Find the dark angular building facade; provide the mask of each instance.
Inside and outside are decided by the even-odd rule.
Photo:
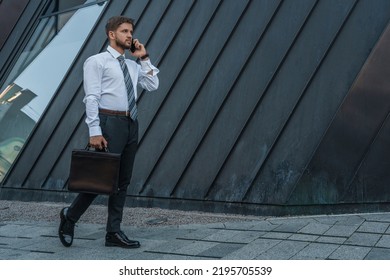
[[[128,191],[127,205],[261,215],[285,215],[390,210],[390,122],[389,118],[390,98],[390,0],[149,0],[65,1],[57,0],[23,1],[2,0],[0,4],[0,199],[47,201],[70,201],[75,194],[67,192],[71,150],[85,147],[88,138],[83,100],[82,67],[86,57],[105,50],[107,43],[103,27],[109,17],[121,14],[134,18],[136,23],[135,37],[145,44],[153,62],[160,70],[160,88],[154,93],[143,92],[138,100],[140,131],[138,152],[132,181]],[[106,198],[102,196],[96,203],[103,203]]]

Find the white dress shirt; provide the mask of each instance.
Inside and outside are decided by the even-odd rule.
[[[84,85],[85,97],[83,101],[86,105],[86,122],[88,126],[90,136],[102,135],[99,117],[99,108],[120,111],[128,111],[128,97],[123,72],[117,59],[121,54],[108,45],[107,51],[92,56],[87,59],[84,64]],[[138,64],[130,59],[125,59],[133,85],[136,100],[138,99],[137,88],[137,84],[146,90],[151,91],[156,90],[159,85],[159,80],[157,76],[159,70],[151,64],[150,60],[142,61]],[[152,70],[153,74],[147,74]]]

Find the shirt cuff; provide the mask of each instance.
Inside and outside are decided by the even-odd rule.
[[[159,72],[159,70],[154,66],[152,64],[150,60],[151,59],[146,59],[148,60],[140,60],[141,69],[146,72],[154,71],[153,72],[153,76],[157,75]]]
[[[89,135],[90,137],[94,136],[98,136],[102,135],[102,132],[100,126],[95,126],[93,127],[89,127]]]

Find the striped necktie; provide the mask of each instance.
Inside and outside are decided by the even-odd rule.
[[[120,63],[120,65],[124,75],[124,80],[126,87],[128,95],[128,106],[130,114],[130,117],[134,120],[136,120],[138,115],[137,110],[133,85],[131,78],[129,73],[123,56],[119,56],[118,59]]]

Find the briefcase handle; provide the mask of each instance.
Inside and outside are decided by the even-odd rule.
[[[95,149],[95,150],[96,151],[107,152],[108,154],[109,150],[108,147],[104,147],[104,149],[100,150],[96,150],[96,149],[97,148],[90,147],[92,146],[88,143],[85,149],[86,150],[88,150]]]

